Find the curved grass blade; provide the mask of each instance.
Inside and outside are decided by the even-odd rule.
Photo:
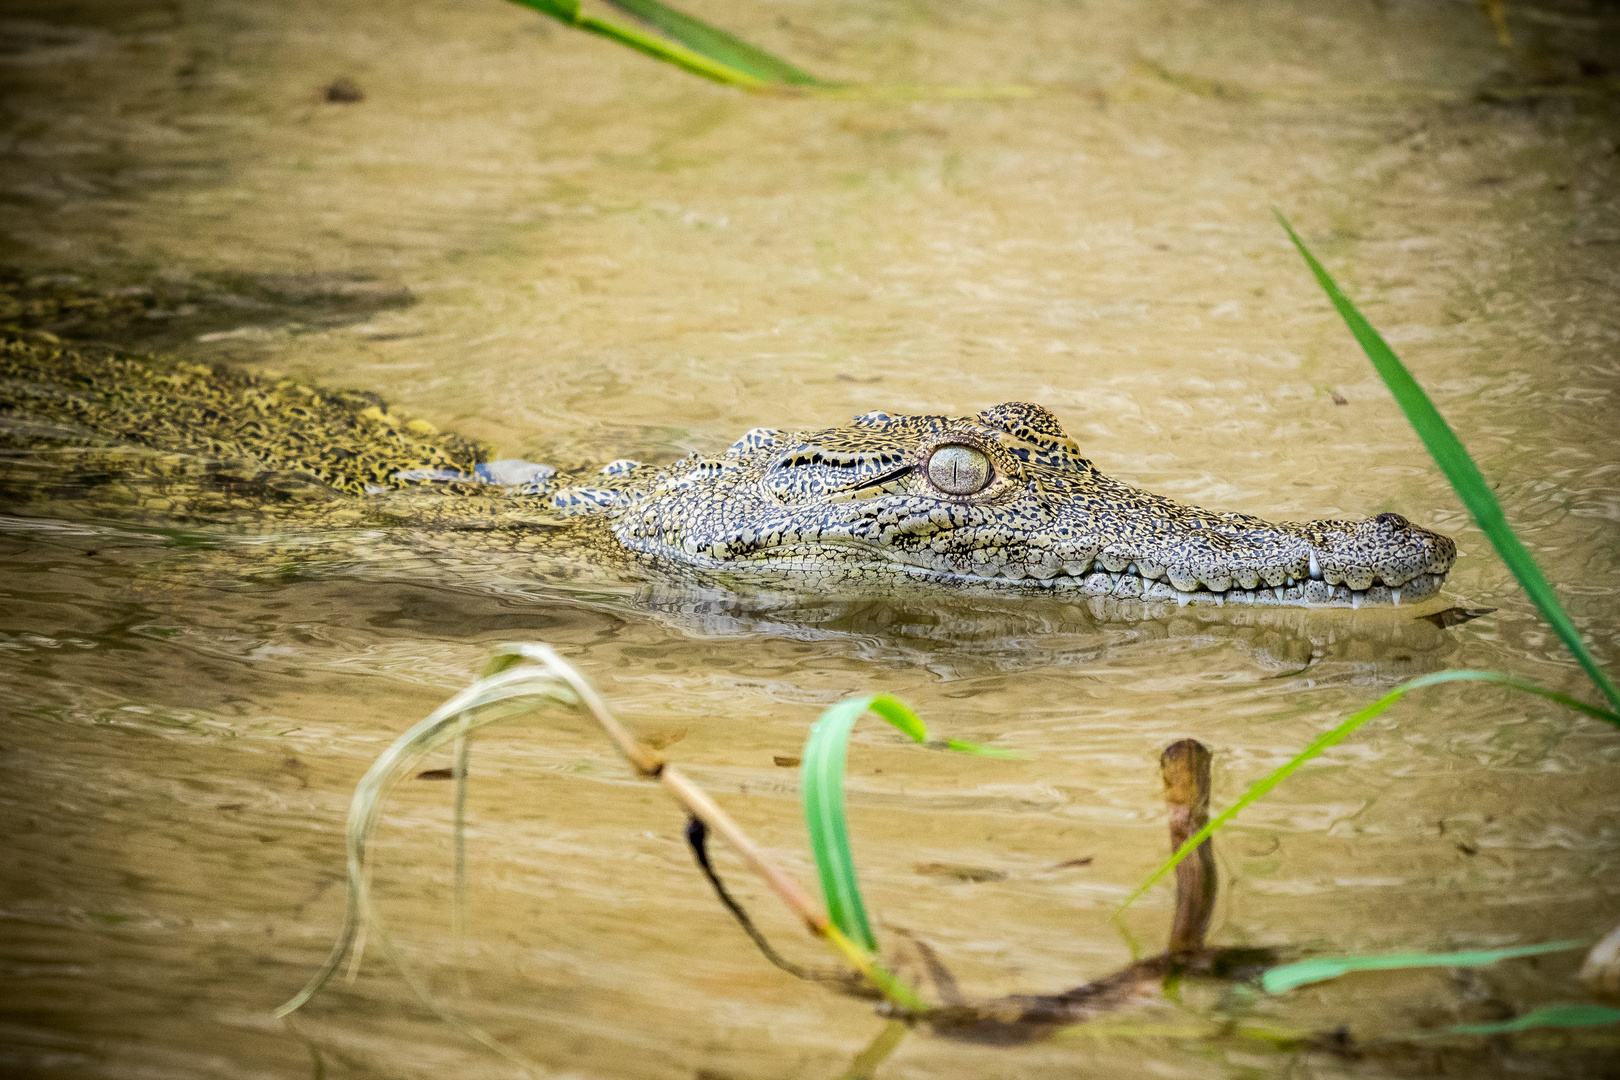
[[[1620,711],[1620,690],[1598,665],[1538,565],[1506,521],[1501,506],[1467,451],[1425,392],[1380,335],[1342,291],[1334,279],[1308,249],[1281,213],[1274,210],[1276,217],[1402,409],[1430,453],[1493,546],[1552,628],[1616,711]]]
[[[936,742],[927,743],[932,748],[937,748],[979,756],[1012,760],[1021,760],[1027,757],[1025,753],[1017,750],[993,747],[958,739],[953,738]]]
[[[1291,760],[1255,784],[1231,806],[1195,833],[1127,897],[1116,909],[1112,917],[1117,920],[1131,904],[1193,852],[1202,843],[1248,806],[1266,794],[1304,764],[1347,737],[1363,724],[1381,714],[1411,691],[1446,682],[1471,681],[1491,682],[1536,695],[1620,727],[1620,713],[1610,712],[1530,682],[1499,672],[1463,669],[1431,673],[1406,682],[1352,715],[1339,725],[1320,736]]]
[[[1453,1025],[1435,1034],[1489,1035],[1521,1032],[1536,1028],[1571,1028],[1620,1024],[1620,1009],[1596,1004],[1563,1004],[1542,1007],[1515,1019],[1507,1021]]]
[[[529,711],[536,704],[548,701],[575,706],[580,700],[571,686],[548,670],[533,667],[499,670],[510,666],[503,656],[490,666],[490,674],[459,693],[399,737],[373,764],[354,790],[346,830],[347,867],[349,890],[342,928],[326,961],[300,992],[275,1011],[282,1018],[305,1005],[337,971],[363,928],[369,929],[387,959],[425,1006],[445,1023],[492,1050],[528,1069],[535,1067],[533,1062],[440,1004],[398,949],[372,908],[366,864],[369,841],[376,827],[385,793],[428,755],[446,744],[466,740],[476,730]]]
[[[924,723],[901,702],[887,694],[844,700],[825,711],[811,729],[801,761],[801,788],[809,838],[831,924],[848,943],[871,957],[879,950],[860,891],[849,840],[844,791],[848,739],[856,722],[870,710],[920,744],[929,739]],[[891,1000],[914,1013],[924,1013],[930,1008],[911,987],[871,960],[863,974]],[[951,739],[943,745],[948,749],[988,756],[1007,756],[1007,752]]]
[[[838,930],[872,954],[879,950],[862,899],[849,842],[844,796],[844,779],[848,739],[856,721],[870,710],[920,744],[987,757],[1018,758],[1020,753],[953,739],[930,743],[925,724],[903,704],[889,694],[843,700],[825,711],[810,731],[801,763],[801,782],[808,831],[829,916]]]
[[[925,725],[905,705],[887,694],[845,700],[827,709],[810,730],[801,765],[801,780],[807,829],[830,919],[846,936],[873,954],[879,950],[865,909],[850,847],[844,797],[844,781],[848,739],[857,720],[870,710],[920,744],[928,738]]]
[[[1303,985],[1329,980],[1352,972],[1376,970],[1399,970],[1430,967],[1478,967],[1491,965],[1506,959],[1577,949],[1588,945],[1590,941],[1563,941],[1491,950],[1474,950],[1435,954],[1414,952],[1365,956],[1318,957],[1269,969],[1262,975],[1262,987],[1268,993],[1279,994]]]
[[[765,82],[789,85],[812,86],[829,85],[816,76],[717,27],[654,0],[605,0],[611,5],[653,27],[677,42],[698,53]]]
[[[579,0],[512,0],[574,27],[615,41],[655,58],[712,81],[751,90],[769,89],[771,82],[679,44],[673,43],[624,25],[584,14],[580,8]]]

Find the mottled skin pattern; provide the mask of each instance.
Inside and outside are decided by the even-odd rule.
[[[525,462],[488,462],[485,448],[392,412],[372,394],[312,389],[287,380],[140,356],[61,348],[49,337],[12,335],[0,345],[0,433],[13,446],[155,447],[157,466],[251,479],[256,494],[300,493],[293,512],[333,523],[389,523],[521,536],[554,531],[560,551],[607,565],[732,586],[857,593],[914,585],[979,592],[1191,602],[1352,606],[1423,599],[1436,593],[1456,555],[1453,542],[1388,513],[1365,521],[1269,522],[1249,515],[1211,512],[1148,493],[1099,474],[1044,407],[1007,403],[969,417],[864,415],[841,427],[806,434],[754,428],[716,459],[693,456],[664,468],[617,460],[584,485]],[[163,509],[186,505],[165,493]],[[579,527],[556,529],[565,516]]]
[[[391,413],[380,397],[365,392],[313,389],[286,378],[191,364],[146,355],[59,348],[45,335],[18,336],[0,342],[0,409],[8,416],[71,426],[61,434],[87,446],[113,439],[164,450],[256,465],[259,469],[309,478],[339,493],[362,495],[401,485],[399,474],[413,470],[471,470],[483,448],[456,435],[439,433],[432,424]]]
[[[654,561],[702,570],[723,580],[783,583],[814,589],[915,580],[982,590],[1036,590],[1064,595],[1223,603],[1355,606],[1422,599],[1435,594],[1456,556],[1453,542],[1389,512],[1364,521],[1269,522],[1249,515],[1214,512],[1169,500],[1108,478],[1086,460],[1049,411],[1035,404],[1005,403],[970,417],[864,415],[841,427],[803,434],[755,428],[717,459],[693,457],[662,471],[636,467],[613,489],[564,489],[554,501],[610,515],[613,533],[626,548]],[[963,460],[963,446],[989,460],[988,477],[979,489],[952,493],[935,485],[930,463],[942,450]]]

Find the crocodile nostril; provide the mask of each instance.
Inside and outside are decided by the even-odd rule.
[[[1376,523],[1386,526],[1395,527],[1403,527],[1409,524],[1405,518],[1399,514],[1391,512],[1387,512],[1378,514],[1375,519]]]

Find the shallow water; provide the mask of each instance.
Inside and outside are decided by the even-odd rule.
[[[778,601],[560,588],[405,564],[289,570],[273,544],[208,548],[95,513],[0,518],[5,874],[5,1070],[16,1076],[299,1076],[315,1048],[328,1076],[514,1076],[515,1068],[427,1015],[375,954],[285,1028],[269,1015],[320,963],[341,915],[342,825],[351,788],[386,742],[465,683],[499,641],[549,641],[808,883],[792,757],[818,711],[847,694],[898,693],[940,733],[1025,751],[1025,761],[971,760],[911,748],[878,727],[858,731],[850,794],[864,883],[888,945],[906,929],[933,945],[970,994],[1058,990],[1112,971],[1131,956],[1106,916],[1166,850],[1157,753],[1187,735],[1214,750],[1217,807],[1399,678],[1452,665],[1505,669],[1589,699],[1593,694],[1483,542],[1270,218],[1282,208],[1431,389],[1605,663],[1620,645],[1620,444],[1616,440],[1620,17],[1611,5],[1507,5],[1515,46],[1502,49],[1474,3],[690,4],[695,10],[826,75],[904,84],[1045,85],[1032,99],[776,100],[718,89],[512,6],[291,3],[7,4],[0,257],[24,271],[132,293],[151,316],[83,332],[365,389],[515,455],[567,465],[718,450],[751,425],[826,426],[871,409],[965,413],[1008,399],[1046,403],[1108,474],[1206,505],[1285,518],[1398,512],[1460,542],[1447,602],[1499,611],[1443,632],[1391,611],[1254,613],[1198,609],[1133,623],[1058,604]],[[710,896],[680,839],[681,816],[578,720],[560,714],[480,741],[472,784],[468,940],[450,935],[449,784],[405,783],[387,820],[375,879],[387,919],[444,998],[559,1076],[838,1077],[882,1025],[869,1006],[796,983],[763,962]],[[1620,740],[1596,722],[1496,688],[1440,687],[1408,700],[1251,809],[1216,842],[1224,886],[1212,940],[1326,952],[1493,946],[1597,935],[1620,916]],[[1082,1035],[1015,1049],[972,1047],[915,1033],[879,1068],[879,1077],[1432,1075],[1445,1069],[1598,1076],[1616,1048],[1593,1034],[1342,1057],[1245,1041]],[[1242,1007],[1269,1024],[1371,1037],[1583,999],[1571,953],[1481,972],[1362,976]],[[784,950],[817,953],[725,855],[727,877]],[[1155,891],[1126,920],[1149,948],[1166,933],[1171,895]],[[321,88],[350,77],[365,100],[329,104]]]

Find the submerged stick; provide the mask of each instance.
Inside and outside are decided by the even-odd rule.
[[[1194,833],[1185,843],[1129,894],[1115,910],[1112,918],[1117,921],[1130,906],[1171,870],[1175,868],[1199,846],[1246,808],[1264,796],[1305,764],[1346,739],[1362,725],[1383,713],[1410,692],[1442,683],[1471,681],[1495,683],[1548,699],[1569,708],[1620,726],[1620,714],[1596,707],[1530,682],[1499,672],[1468,669],[1450,669],[1419,676],[1395,687],[1382,697],[1352,714],[1337,726],[1320,735],[1289,761],[1256,782],[1229,807]]]
[[[1184,739],[1170,745],[1162,754],[1160,761],[1170,815],[1170,848],[1174,853],[1207,824],[1209,811],[1211,754],[1203,745],[1192,739]],[[1167,951],[1174,960],[1188,960],[1204,950],[1206,933],[1212,917],[1218,887],[1211,842],[1206,838],[1191,856],[1176,867],[1176,908]]]
[[[921,1018],[942,1035],[975,1042],[1012,1043],[1032,1041],[1134,1004],[1160,997],[1166,979],[1185,972],[1220,977],[1242,974],[1245,968],[1271,959],[1264,950],[1209,950],[1204,942],[1214,909],[1218,886],[1210,840],[1204,839],[1194,855],[1177,866],[1175,917],[1165,953],[1136,961],[1107,976],[1054,995],[1014,995],[939,1009]],[[1166,800],[1170,810],[1169,835],[1171,851],[1177,851],[1202,829],[1208,818],[1211,754],[1201,743],[1187,738],[1167,746],[1160,760]]]

